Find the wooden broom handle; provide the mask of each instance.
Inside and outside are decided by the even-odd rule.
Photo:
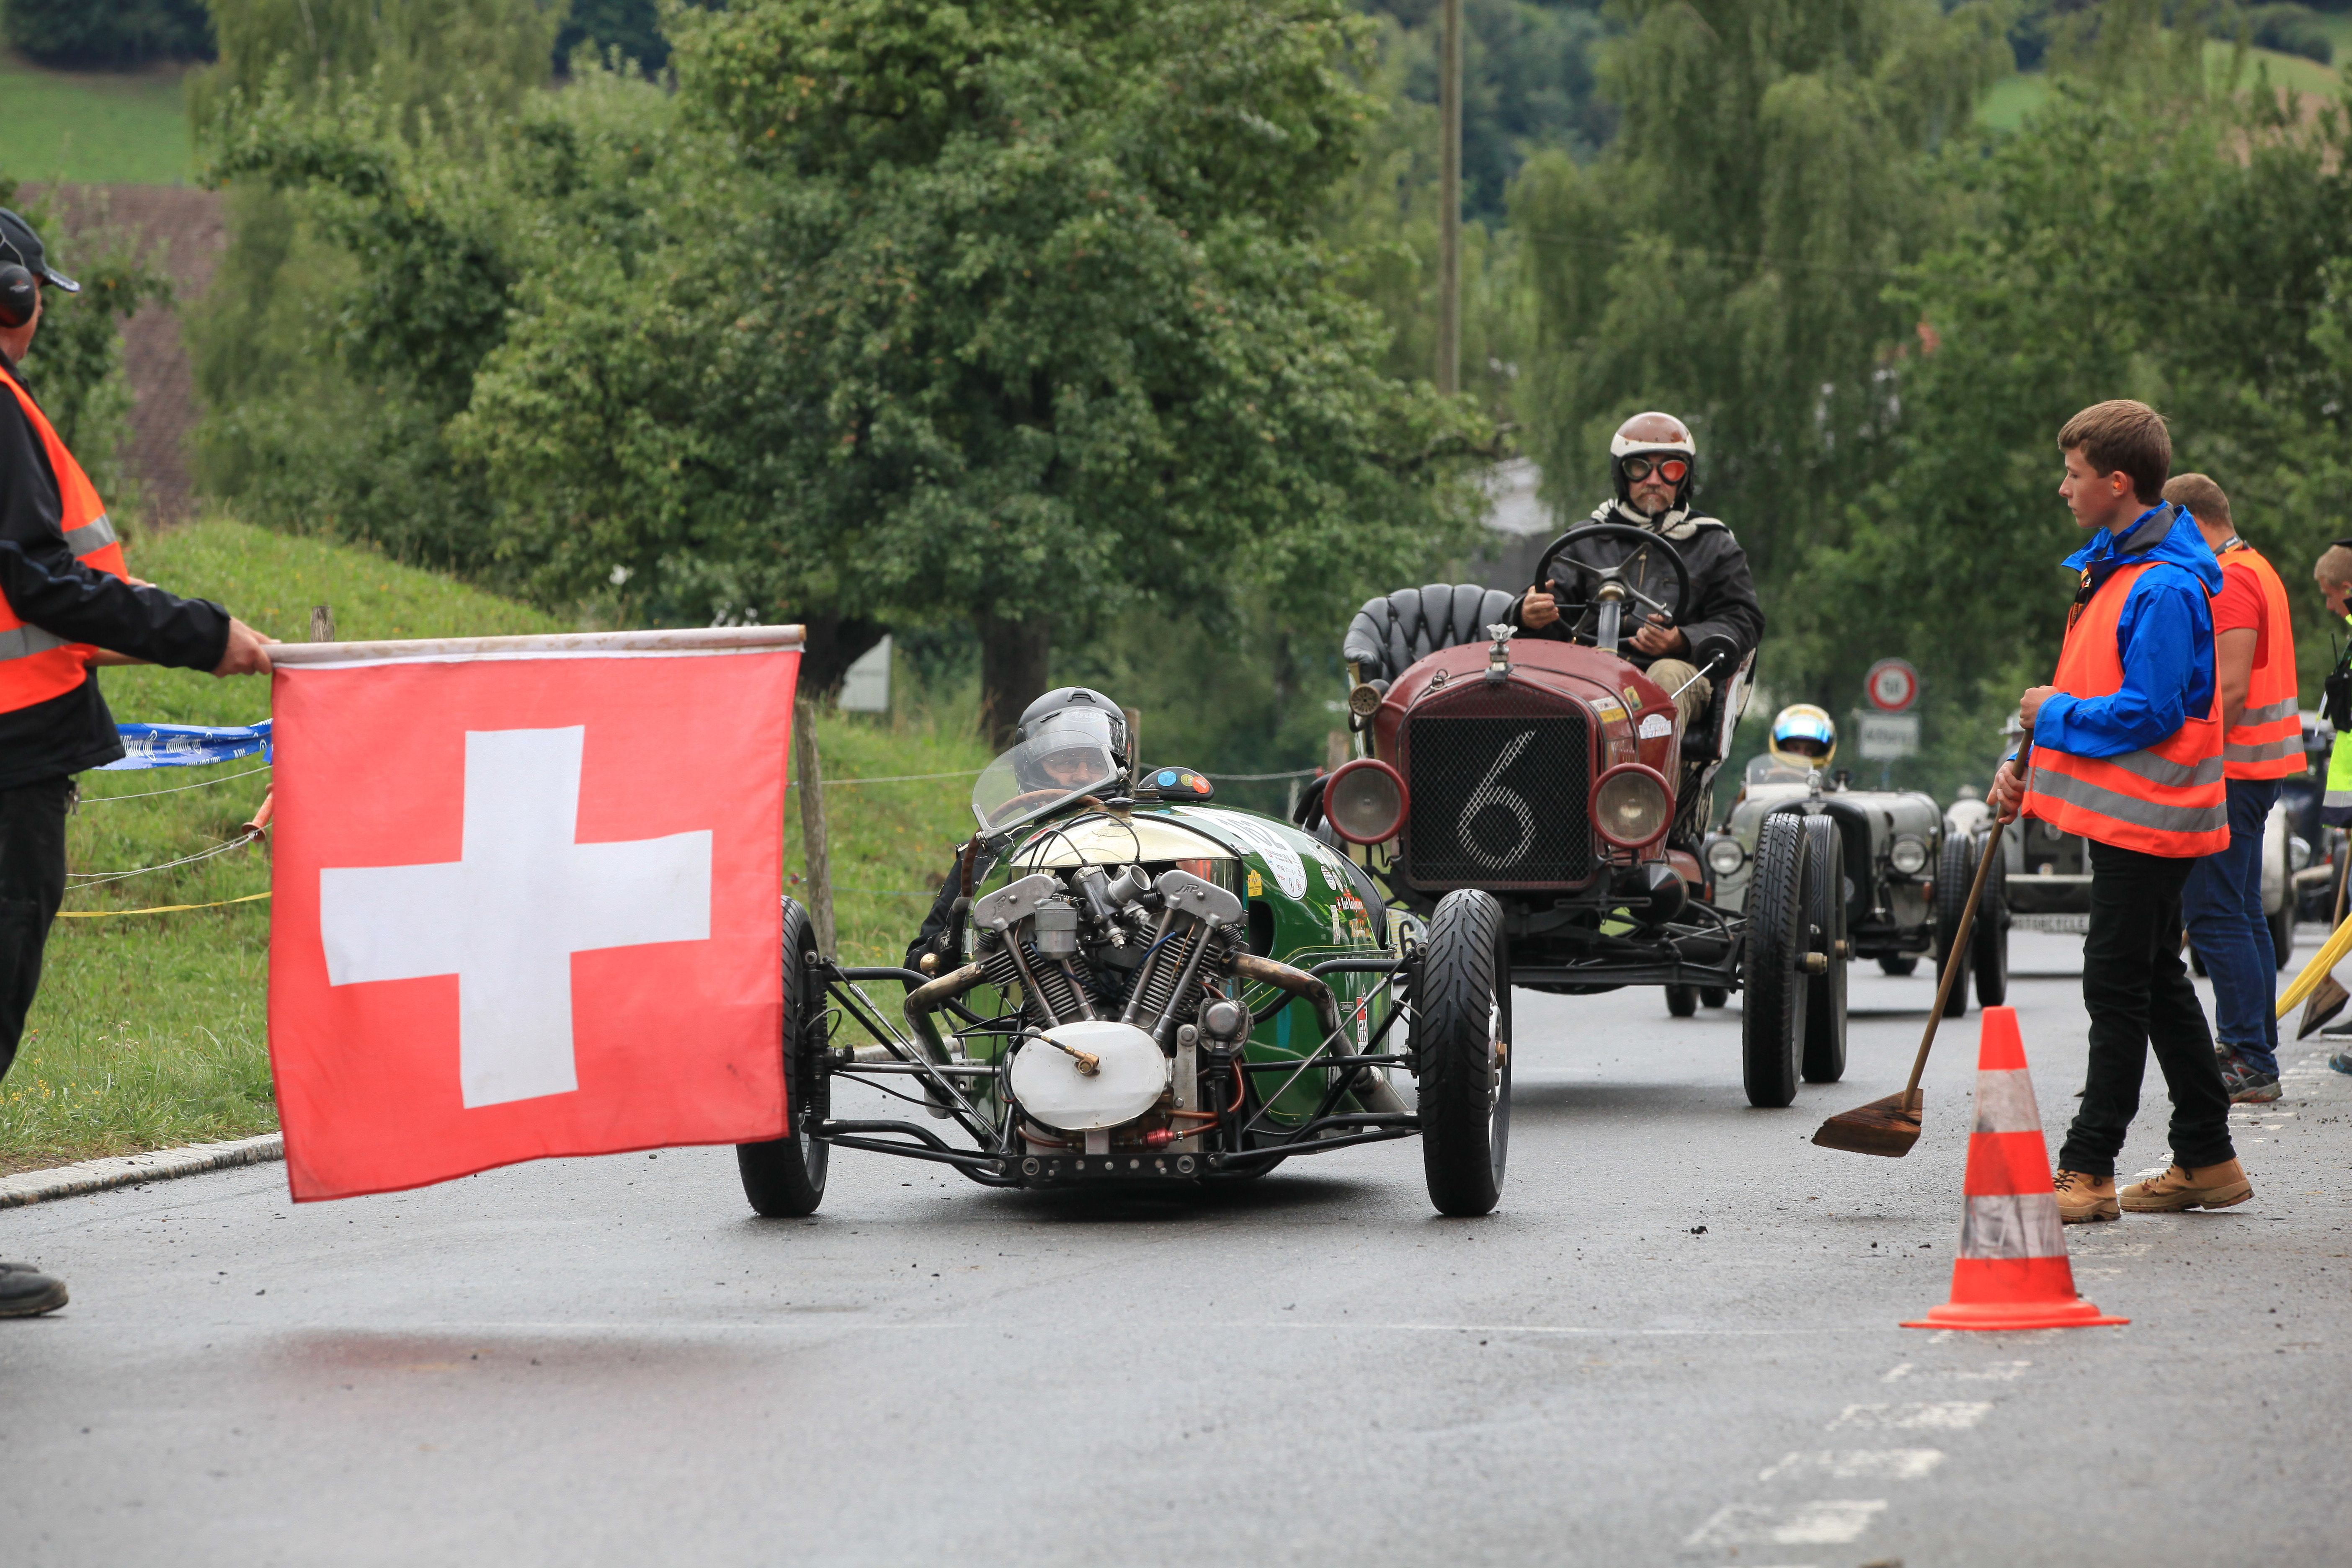
[[[1903,1097],[1906,1107],[1916,1102],[1929,1052],[1953,986],[1967,965],[1962,956],[1972,931],[1975,915],[1993,859],[2000,852],[2007,822],[1997,816],[1949,948],[1931,1013]],[[2022,764],[2030,752],[2030,741],[2020,751],[2018,761]]]

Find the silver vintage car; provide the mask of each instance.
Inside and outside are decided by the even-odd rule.
[[[1703,850],[1717,904],[1740,910],[1760,827],[1766,816],[1782,812],[1827,816],[1837,825],[1845,847],[1847,938],[1853,959],[1874,958],[1887,975],[1909,976],[1924,958],[1933,959],[1938,978],[1950,960],[1949,939],[1974,880],[1989,823],[1982,813],[1956,809],[1957,821],[1924,792],[1855,790],[1842,773],[1831,775],[1766,754],[1748,763],[1742,789]],[[1997,865],[1989,876],[1974,931],[1961,961],[1966,969],[1947,1004],[1948,1014],[1964,1013],[1971,977],[1979,1002],[1994,1006],[2006,998],[2008,919],[2006,866]],[[1701,996],[1696,1000],[1718,1005],[1717,997]]]

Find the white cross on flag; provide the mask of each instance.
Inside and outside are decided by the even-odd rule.
[[[273,682],[276,816],[269,1002],[270,1049],[294,1197],[304,1200],[407,1188],[526,1159],[777,1138],[786,1127],[780,1052],[781,826],[799,639],[795,627],[299,647],[285,649]]]

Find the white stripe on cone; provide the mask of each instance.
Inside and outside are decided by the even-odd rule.
[[[2027,1069],[1979,1070],[1977,1083],[1975,1131],[2000,1133],[2038,1131],[2042,1131],[2037,1104]]]
[[[1984,1259],[2066,1257],[2067,1250],[2054,1193],[1973,1196],[1966,1197],[1958,1256]]]

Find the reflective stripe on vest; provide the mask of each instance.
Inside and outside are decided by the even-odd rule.
[[[120,540],[94,487],[32,397],[14,375],[2,369],[0,374],[44,449],[59,489],[60,526],[68,547],[81,564],[124,578],[129,575]],[[14,711],[76,689],[87,678],[89,658],[97,650],[87,645],[74,644],[22,620],[0,595],[0,712]]]
[[[2205,714],[2186,720],[2177,731],[2152,747],[2114,757],[2086,758],[2036,745],[2023,811],[2062,831],[2132,850],[2173,858],[2194,858],[2216,852],[2230,843],[2218,698]],[[2077,699],[2107,696],[2121,689],[2124,675],[2117,638],[2121,611],[2138,575],[2169,563],[2146,562],[2120,568],[2101,584],[2069,627],[2054,685]]]
[[[2226,545],[2220,557],[2225,573],[2236,572],[2252,576],[2260,593],[2264,621],[2262,630],[2265,658],[2251,670],[2244,709],[2226,734],[2223,754],[2227,777],[2240,779],[2278,778],[2305,772],[2307,764],[2303,745],[2291,618],[2286,592],[2273,567],[2257,552],[2239,540]]]

